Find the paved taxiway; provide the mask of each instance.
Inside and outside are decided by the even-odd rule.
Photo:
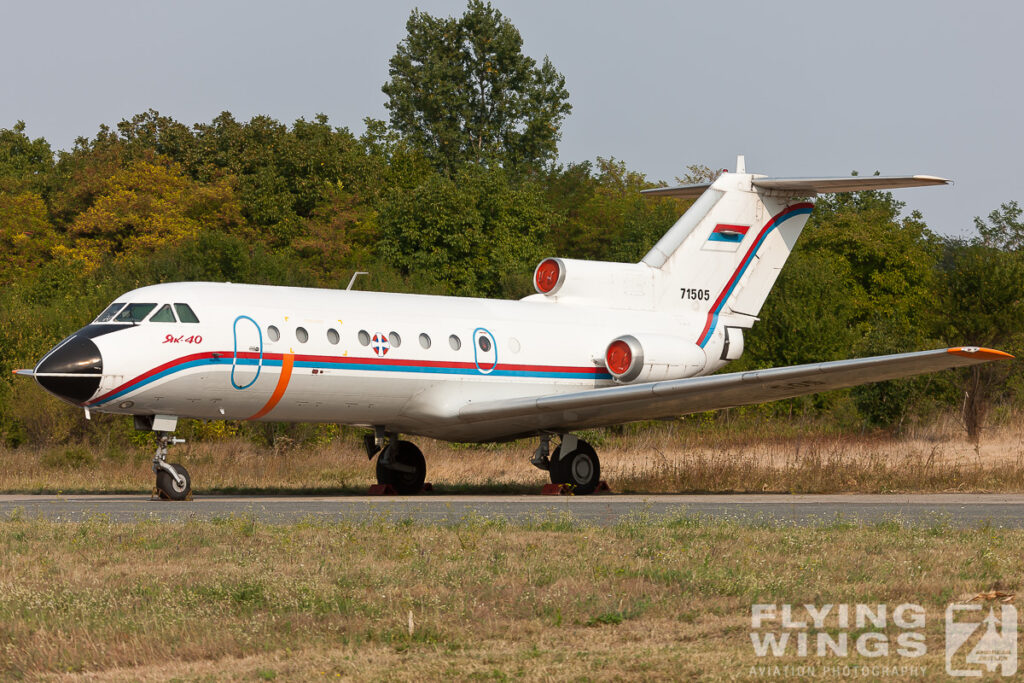
[[[1024,494],[820,495],[743,494],[739,495],[596,495],[584,497],[552,497],[536,495],[496,496],[426,494],[414,497],[312,496],[252,496],[198,495],[194,501],[176,502],[152,500],[147,495],[0,495],[0,520],[15,516],[77,522],[94,516],[125,522],[144,520],[176,521],[248,516],[269,523],[287,523],[303,520],[348,521],[413,519],[433,523],[455,523],[469,518],[538,521],[557,519],[567,514],[580,521],[602,525],[613,524],[630,515],[643,514],[653,517],[703,516],[713,518],[805,524],[829,523],[838,520],[873,522],[894,518],[921,524],[945,523],[963,528],[984,525],[1024,528]]]

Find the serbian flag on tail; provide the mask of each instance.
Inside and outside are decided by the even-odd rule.
[[[735,252],[743,241],[751,226],[728,224],[717,224],[710,234],[708,239],[703,248],[704,250],[717,251]]]

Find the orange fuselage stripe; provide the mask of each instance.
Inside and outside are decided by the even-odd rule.
[[[252,420],[258,419],[269,413],[276,406],[283,396],[289,383],[293,367],[294,358],[294,354],[285,354],[282,359],[282,366],[281,373],[274,391],[270,398],[260,411],[245,419]]]

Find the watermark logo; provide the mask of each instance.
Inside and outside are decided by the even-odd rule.
[[[910,675],[924,677],[928,669],[915,660],[927,653],[925,608],[917,604],[905,603],[894,606],[879,604],[828,604],[824,605],[752,604],[750,637],[754,655],[763,663],[750,667],[751,677],[784,676],[848,678],[858,676],[881,677]],[[953,677],[1014,676],[1018,668],[1018,617],[1016,608],[1008,603],[1014,596],[993,591],[977,595],[976,601],[1003,598],[1003,604],[982,604],[973,601],[948,605],[945,611],[945,672]],[[779,658],[801,658],[806,661],[798,665],[778,663]]]
[[[806,604],[794,609],[794,605],[756,604],[752,606],[750,634],[754,652],[759,657],[773,656],[822,657],[847,657],[854,653],[867,658],[885,657],[896,654],[902,657],[915,658],[925,654],[925,610],[919,605],[907,603],[895,606],[891,611],[887,605],[866,605],[828,604],[821,606]]]
[[[976,603],[961,603],[948,605],[945,614],[945,668],[948,675],[963,677],[980,677],[985,673],[999,672],[1003,676],[1010,676],[1016,673],[1018,652],[1017,631],[1017,611],[1013,605],[1005,604],[988,608]]]

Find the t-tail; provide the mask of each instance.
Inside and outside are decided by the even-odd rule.
[[[813,198],[823,193],[877,190],[948,184],[948,180],[930,175],[802,178],[774,178],[746,172],[741,155],[735,172],[723,171],[713,182],[642,191],[647,197],[672,197],[696,200],[638,264],[618,264],[549,258],[538,266],[534,280],[539,292],[555,300],[592,304],[596,298],[609,307],[662,311],[700,321],[692,340],[711,357],[732,360],[742,353],[742,330],[751,328],[813,210]]]
[[[647,254],[641,262],[662,272],[659,307],[698,311],[707,317],[695,343],[704,348],[723,323],[748,329],[756,318],[813,210],[813,198],[820,193],[874,190],[945,184],[950,181],[932,176],[789,178],[774,178],[746,173],[740,156],[735,173],[724,172],[712,183],[646,190],[644,194],[650,197],[698,197],[696,201]]]

